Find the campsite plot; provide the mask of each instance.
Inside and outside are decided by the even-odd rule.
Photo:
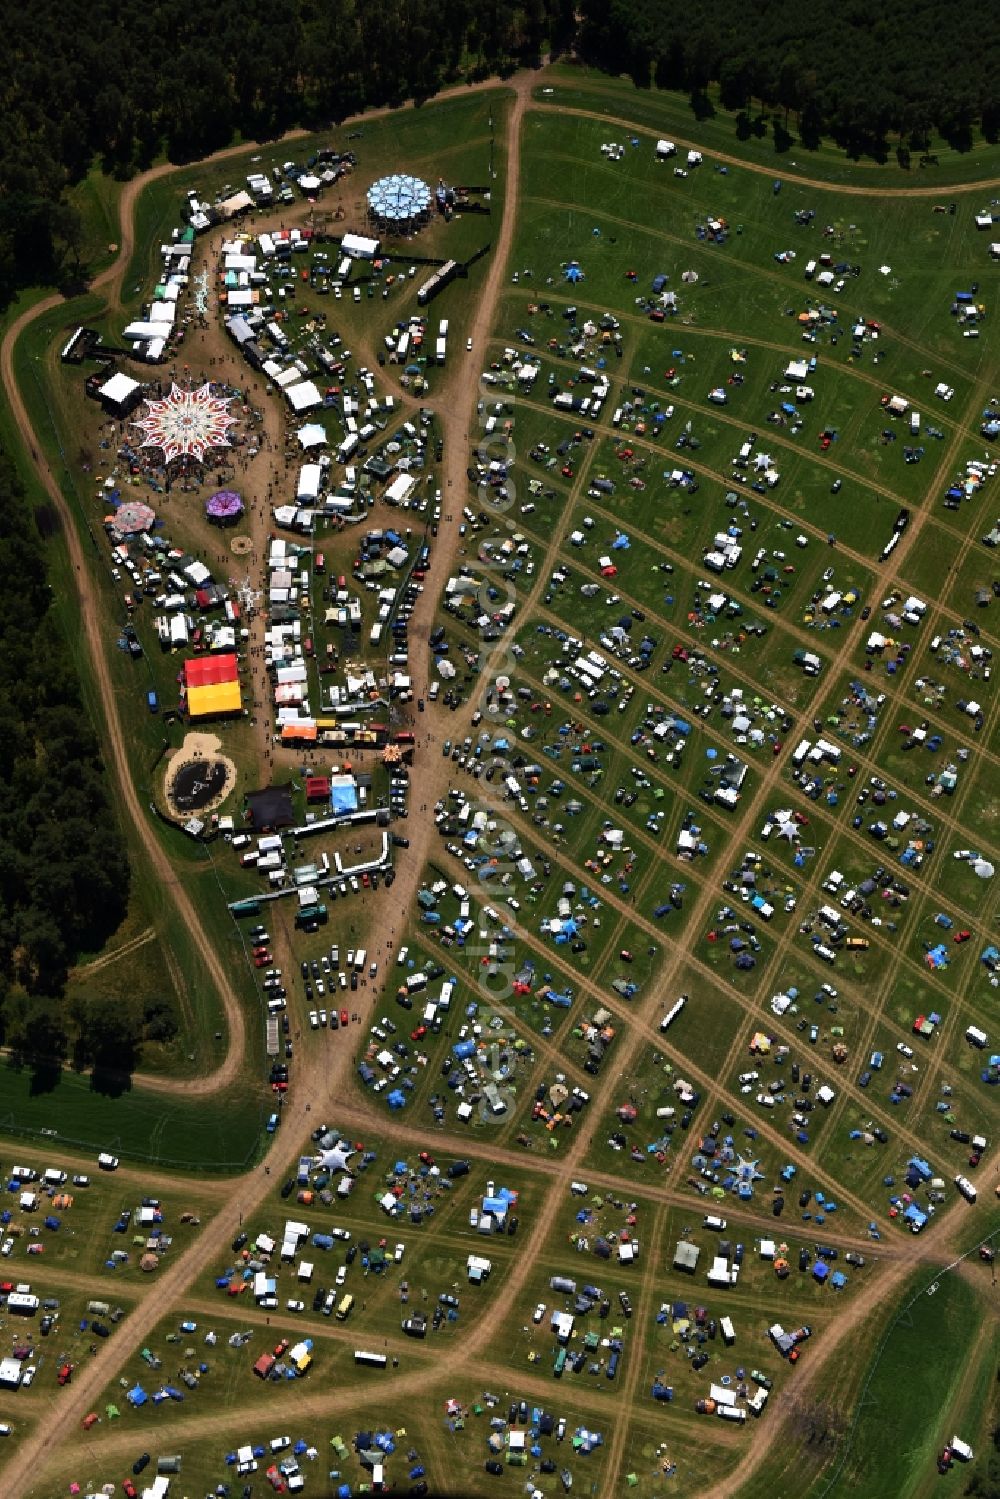
[[[105,1415],[109,1404],[117,1408],[119,1419],[135,1429],[140,1447],[151,1440],[159,1425],[166,1428],[182,1403],[185,1415],[212,1404],[215,1409],[246,1409],[255,1414],[271,1408],[288,1419],[303,1388],[315,1382],[318,1375],[326,1381],[349,1382],[353,1365],[353,1338],[347,1330],[339,1337],[312,1337],[312,1350],[300,1346],[311,1333],[286,1314],[273,1313],[270,1325],[262,1325],[253,1317],[241,1322],[224,1308],[209,1315],[179,1309],[158,1322],[143,1347],[128,1359],[119,1377],[108,1384],[96,1409]],[[275,1366],[295,1371],[296,1365],[283,1356],[298,1349],[303,1371],[274,1376]],[[273,1350],[287,1339],[288,1348],[275,1355]],[[262,1359],[263,1374],[256,1374],[253,1366]]]
[[[982,838],[994,843],[1000,826],[1000,791],[997,787],[995,770],[990,763],[983,761],[973,768],[972,774],[966,776],[967,786],[962,805],[962,821],[973,829],[978,829]]]
[[[941,604],[963,618],[971,615],[982,632],[986,644],[1000,640],[1000,625],[997,618],[997,599],[993,589],[994,580],[1000,579],[1000,561],[993,550],[976,543],[965,556],[952,565],[946,591],[938,583],[938,599]],[[977,506],[975,517],[966,517],[964,530],[969,531],[976,525],[984,534],[989,533],[1000,510],[1000,493],[996,478],[992,478],[982,501],[974,500],[970,503]],[[955,553],[955,541],[951,539],[948,551]]]
[[[745,984],[745,974],[755,968],[766,968],[775,954],[777,935],[768,935],[763,928],[752,923],[753,931],[744,933],[741,924],[744,914],[722,900],[713,914],[711,923],[699,943],[696,954],[701,961],[721,976],[727,976],[732,983]]]
[[[981,1157],[981,1147],[972,1143],[975,1139],[990,1138],[990,1088],[981,1079],[983,1054],[962,1040],[969,1017],[962,1015],[958,1026],[936,1047],[923,1049],[923,1066],[928,1078],[913,1111],[912,1129],[919,1139],[926,1142],[926,1151],[938,1174],[945,1178],[951,1197],[953,1177],[959,1173],[970,1177],[981,1190],[988,1185],[983,1182],[981,1169],[971,1163]],[[952,1131],[971,1138],[954,1139]]]
[[[39,1173],[34,1183],[15,1179],[10,1168],[3,1203],[5,1220],[0,1245],[9,1276],[18,1279],[48,1264],[93,1275],[114,1272],[114,1279],[134,1282],[139,1276],[139,1262],[145,1249],[164,1237],[163,1260],[192,1242],[199,1222],[212,1215],[211,1197],[176,1181],[158,1189],[164,1192],[159,1208],[142,1208],[143,1188],[136,1182],[84,1169],[90,1163],[56,1156],[57,1166],[29,1150],[18,1149],[16,1161]],[[43,1180],[45,1169],[66,1174],[63,1182]],[[74,1183],[74,1176],[86,1176],[90,1185]]]
[[[960,553],[978,498],[943,523],[928,485],[968,415],[984,344],[963,344],[947,304],[983,252],[967,212],[935,216],[930,200],[851,197],[708,161],[681,175],[655,159],[654,137],[557,111],[526,112],[515,248],[484,363],[478,438],[510,436],[509,473],[494,471],[491,506],[471,451],[465,495],[438,488],[440,424],[428,420],[424,452],[400,424],[440,382],[420,340],[384,342],[417,307],[409,244],[393,243],[382,267],[354,266],[360,298],[327,292],[316,245],[273,293],[292,353],[325,348],[368,367],[380,404],[373,447],[417,481],[404,503],[372,511],[379,537],[319,530],[303,581],[308,695],[333,715],[332,667],[368,661],[381,614],[427,532],[460,527],[457,568],[495,584],[473,607],[442,606],[425,664],[484,716],[443,718],[433,776],[441,836],[394,950],[346,968],[386,892],[335,894],[321,931],[294,932],[292,899],[267,907],[267,921],[290,947],[287,1049],[345,1047],[369,1113],[386,1109],[384,1128],[318,1177],[310,1143],[267,1199],[105,1392],[144,1447],[201,1410],[261,1447],[287,1429],[313,1486],[369,1483],[355,1436],[374,1419],[397,1436],[386,1479],[473,1492],[629,1487],[659,1495],[698,1493],[723,1479],[751,1434],[691,1409],[710,1390],[774,1379],[772,1423],[795,1392],[767,1326],[811,1326],[802,1363],[878,1273],[878,1234],[910,1233],[903,1193],[944,1213],[971,1145],[949,1131],[989,1133],[992,1099],[981,1053],[964,1043],[993,971],[983,952],[996,902],[972,855],[991,852],[988,775],[955,683],[941,703],[915,698],[940,598],[940,556],[956,557],[948,606],[990,624],[990,552]],[[392,165],[480,180],[492,104],[471,98],[363,125],[363,173]],[[130,1261],[98,1282],[139,1292],[134,1214],[116,1234],[118,1200],[109,1184],[45,1244],[54,1272],[100,1269],[120,1240]],[[880,584],[874,567],[902,507],[937,516],[902,560],[922,607],[908,610],[909,583]],[[473,1376],[433,1384],[433,1354],[461,1356],[468,1334],[507,1302]],[[235,1482],[221,1435],[185,1446],[184,1487]],[[430,225],[420,253],[472,253],[486,239],[473,214]],[[579,77],[568,96],[650,117],[650,101]],[[284,1342],[312,1341],[313,1367],[281,1382],[267,1378]],[[865,1225],[836,1199],[852,1189],[878,1224],[863,1266],[845,1259]],[[378,1348],[414,1392],[393,1403],[391,1373],[357,1371],[354,1348]],[[524,857],[508,885],[488,826],[515,827]],[[903,750],[896,723],[918,706],[937,745]],[[173,1109],[158,1107],[149,1144],[184,1156]],[[948,966],[925,967],[938,907],[952,920]],[[482,703],[476,665],[490,646],[507,684]],[[448,293],[445,315],[469,316],[482,283],[474,276]],[[222,854],[230,898],[260,890],[262,880]],[[845,926],[832,961],[819,952],[824,903]],[[182,546],[212,547],[199,507],[177,527]],[[343,840],[314,838],[289,861],[296,875]],[[801,735],[833,744],[788,779]],[[370,806],[388,802],[389,778],[376,766],[366,787]],[[190,875],[193,895],[217,902],[214,869]],[[809,1413],[795,1405],[791,1446],[808,1451]],[[246,726],[232,730],[238,774],[253,761]],[[701,1247],[694,1275],[673,1268],[676,1245]],[[949,1185],[932,1204],[920,1153]],[[316,810],[297,778],[291,800],[297,821]],[[176,667],[157,653],[154,680],[165,695]],[[610,386],[598,410],[574,408],[601,380]],[[798,810],[790,839],[763,811]],[[288,1221],[307,1224],[291,1254],[279,1248]],[[912,1033],[933,1004],[942,1012],[932,1037]],[[153,760],[161,730],[145,722],[138,739]],[[841,1394],[853,1359],[823,1375]],[[344,436],[332,385],[321,409]],[[543,1242],[530,1230],[558,1192]],[[653,1382],[676,1382],[673,1401],[654,1401]],[[629,1422],[617,1472],[605,1458]],[[897,401],[922,409],[920,437]],[[352,848],[371,853],[370,833],[351,831]],[[749,847],[729,846],[748,813]],[[943,369],[955,400],[932,395]]]
[[[37,1272],[41,1261],[35,1260],[30,1277],[31,1293],[39,1298],[38,1310],[28,1318],[8,1311],[5,1320],[10,1342],[5,1352],[20,1364],[20,1386],[5,1382],[5,1418],[31,1416],[51,1403],[59,1388],[103,1350],[114,1348],[115,1333],[136,1306],[132,1299],[106,1296],[56,1275]],[[24,1384],[29,1366],[36,1371]]]
[[[699,1440],[691,1442],[690,1405],[677,1406],[677,1418],[684,1423],[677,1432],[667,1427],[671,1406],[652,1402],[651,1381],[643,1389],[649,1400],[637,1401],[630,1421],[623,1454],[623,1466],[627,1482],[643,1485],[644,1491],[660,1499],[670,1496],[694,1499],[712,1482],[723,1480],[739,1460],[740,1445],[729,1433],[721,1431],[722,1421],[711,1423],[706,1417],[694,1430]]]
[[[978,923],[981,929],[991,918],[997,899],[991,876],[982,867],[991,863],[988,849],[979,847],[973,827],[969,833],[952,835],[941,851],[941,863],[938,874],[937,891],[946,910],[962,917],[955,925],[968,924],[968,918]],[[982,873],[977,873],[977,863]],[[968,819],[962,821],[968,826]]]
[[[685,964],[678,973],[671,992],[663,994],[660,1010],[650,1011],[650,1020],[657,1028],[680,994],[690,995],[689,1001],[673,1020],[663,1036],[664,1044],[686,1056],[711,1076],[717,1076],[719,1067],[733,1044],[745,1019],[744,1011],[732,997],[706,977],[702,971]],[[674,1069],[683,1075],[683,1064],[679,1062]]]

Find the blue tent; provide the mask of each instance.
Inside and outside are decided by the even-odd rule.
[[[127,1393],[127,1400],[135,1407],[140,1407],[147,1403],[149,1398],[147,1394],[141,1386],[137,1385]]]
[[[356,787],[352,784],[337,783],[331,789],[331,806],[334,813],[341,814],[356,811],[358,806],[357,793]]]
[[[578,262],[572,260],[566,268],[564,274],[566,280],[573,284],[577,283],[582,279],[584,274]]]

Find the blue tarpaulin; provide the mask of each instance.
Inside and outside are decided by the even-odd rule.
[[[356,786],[352,783],[344,781],[338,781],[331,786],[331,806],[334,813],[341,814],[356,811],[358,806]]]

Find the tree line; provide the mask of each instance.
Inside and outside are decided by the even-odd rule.
[[[112,809],[100,748],[81,701],[80,686],[67,639],[54,610],[41,534],[18,477],[7,459],[0,453],[0,1021],[4,1041],[16,1054],[40,1058],[62,1057],[71,1027],[62,1003],[69,969],[81,953],[99,950],[124,917],[130,892],[127,850]],[[105,1002],[111,1012],[118,1001]]]
[[[761,0],[687,0],[580,0],[578,50],[584,59],[605,70],[630,75],[641,87],[655,86],[687,93],[696,115],[711,113],[708,87],[717,85],[722,106],[738,113],[737,129],[748,133],[763,113],[775,114],[775,142],[788,148],[797,137],[808,148],[828,136],[854,156],[870,155],[883,159],[894,150],[905,167],[912,153],[925,153],[934,131],[958,149],[970,149],[976,126],[992,141],[1000,129],[1000,44],[995,11],[987,0],[971,0],[958,11],[939,0],[911,0],[903,9],[881,8],[853,0],[815,0],[810,5],[776,4]]]
[[[2,61],[4,109],[0,114],[0,307],[25,282],[70,285],[81,278],[82,225],[64,190],[84,177],[96,159],[107,174],[125,178],[148,166],[163,151],[175,163],[197,159],[235,140],[271,140],[292,127],[324,127],[365,108],[429,98],[448,81],[501,75],[537,58],[552,39],[572,34],[573,0],[322,0],[216,0],[179,6],[125,5],[119,0],[41,0],[7,30]]]
[[[815,145],[826,135],[855,155],[897,153],[905,166],[935,131],[957,147],[969,147],[977,126],[991,140],[1000,128],[1000,36],[989,0],[970,0],[959,13],[939,0],[913,0],[903,11],[873,8],[854,0],[818,0],[809,6],[777,5],[764,0],[579,0],[433,0],[219,0],[176,7],[123,5],[120,0],[41,0],[8,32],[0,68],[6,105],[0,116],[0,308],[26,281],[72,286],[83,280],[83,224],[65,192],[97,162],[109,174],[124,178],[146,167],[164,151],[176,163],[196,159],[239,138],[268,140],[293,127],[322,128],[368,107],[429,98],[448,81],[502,75],[550,50],[575,48],[583,60],[612,73],[688,94],[696,115],[711,112],[708,89],[716,84],[723,107],[737,113],[737,133],[749,134],[771,112],[777,146]]]

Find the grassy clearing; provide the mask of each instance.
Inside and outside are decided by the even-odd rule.
[[[866,1266],[850,1268],[843,1291],[822,1288],[811,1273],[811,1249],[821,1235],[863,1235],[869,1212],[887,1238],[888,1177],[901,1181],[913,1143],[897,1138],[905,1125],[947,1179],[964,1161],[938,1105],[945,1098],[961,1127],[995,1133],[994,1097],[977,1079],[977,1056],[958,1037],[988,1002],[977,942],[957,950],[943,989],[926,980],[921,945],[938,901],[985,936],[994,924],[995,898],[950,854],[956,846],[992,846],[988,769],[952,703],[930,706],[945,756],[972,749],[960,794],[927,811],[939,847],[924,867],[929,893],[899,909],[897,934],[882,928],[865,954],[823,969],[797,925],[824,899],[819,883],[835,862],[853,882],[879,861],[897,868],[896,851],[867,837],[855,793],[877,769],[899,793],[897,804],[922,805],[931,758],[901,751],[894,727],[923,701],[913,697],[931,625],[899,628],[913,647],[904,668],[864,675],[887,696],[877,724],[866,728],[853,704],[838,726],[846,757],[812,807],[787,777],[759,798],[777,742],[825,723],[865,671],[860,620],[886,594],[876,562],[899,506],[934,513],[917,544],[902,551],[901,577],[935,609],[942,552],[982,520],[979,501],[956,520],[939,510],[950,464],[977,450],[978,411],[992,388],[996,363],[987,337],[965,343],[947,310],[954,287],[982,276],[984,250],[964,201],[955,215],[934,215],[932,200],[867,200],[836,192],[836,181],[894,182],[903,175],[877,167],[847,168],[830,148],[815,154],[832,188],[773,190],[769,144],[749,143],[745,159],[766,171],[733,168],[678,177],[656,165],[646,127],[686,138],[683,110],[581,71],[557,70],[550,100],[634,111],[641,144],[610,164],[599,146],[617,127],[561,109],[531,111],[524,124],[523,192],[509,282],[484,362],[501,366],[506,348],[532,348],[541,359],[531,394],[517,394],[517,523],[532,542],[521,597],[549,551],[567,581],[544,578],[539,607],[517,625],[522,656],[511,686],[524,688],[504,730],[543,771],[526,795],[528,848],[540,872],[534,888],[518,885],[518,936],[502,939],[477,908],[500,897],[471,870],[473,913],[487,936],[441,948],[432,928],[406,912],[397,925],[411,965],[438,957],[459,988],[446,1024],[412,1040],[423,1006],[406,1011],[394,1002],[403,967],[342,1002],[393,1020],[387,1037],[352,1022],[346,1034],[304,1035],[307,1009],[298,973],[290,993],[296,1045],[351,1046],[356,1062],[385,1046],[413,1083],[402,1123],[434,1142],[436,1098],[451,1130],[458,1097],[440,1067],[461,1027],[484,1018],[482,945],[495,938],[516,968],[533,961],[528,988],[496,1013],[524,1043],[513,1105],[500,1118],[468,1125],[470,1175],[451,1189],[417,1178],[404,1217],[387,1217],[379,1201],[403,1148],[377,1139],[377,1162],[329,1206],[279,1183],[251,1232],[302,1216],[315,1229],[346,1226],[353,1238],[317,1251],[310,1282],[279,1271],[279,1310],[254,1311],[247,1293],[229,1300],[214,1277],[234,1267],[238,1250],[207,1267],[181,1305],[155,1331],[170,1370],[204,1355],[204,1331],[252,1327],[254,1353],[282,1334],[306,1331],[317,1343],[316,1369],[303,1385],[266,1388],[250,1374],[248,1349],[213,1351],[204,1388],[128,1419],[139,1444],[177,1434],[190,1488],[218,1483],[231,1442],[198,1435],[198,1411],[231,1415],[229,1433],[288,1430],[318,1443],[323,1464],[329,1426],[370,1419],[373,1389],[354,1374],[354,1339],[378,1341],[423,1381],[419,1399],[379,1395],[386,1421],[404,1424],[434,1489],[480,1492],[487,1420],[471,1416],[463,1432],[442,1425],[442,1399],[487,1384],[513,1400],[523,1380],[531,1399],[606,1433],[628,1420],[622,1473],[606,1474],[601,1455],[574,1459],[565,1444],[551,1448],[581,1487],[607,1493],[634,1472],[640,1495],[700,1492],[728,1469],[739,1450],[721,1422],[701,1422],[690,1407],[737,1360],[794,1380],[766,1339],[768,1323],[809,1321],[821,1358],[825,1333],[868,1280],[884,1273],[877,1243],[865,1240]],[[354,214],[369,176],[401,158],[423,173],[471,174],[484,158],[486,95],[364,126],[362,167],[344,192]],[[554,414],[547,394],[579,373],[562,315],[574,301],[580,313],[619,318],[623,355],[602,351],[614,386],[584,437],[580,418]],[[889,1470],[883,1431],[908,1431],[914,1400],[904,1410],[902,1372],[915,1354],[900,1348],[873,1428],[862,1426],[841,1481],[856,1493],[914,1490],[926,1467],[922,1449]],[[592,645],[625,615],[654,641],[647,674],[627,664],[605,702],[605,713],[576,681],[545,678],[563,654],[560,630]],[[433,1355],[461,1354],[465,1332],[518,1272],[528,1230],[552,1190],[562,1194],[551,1234],[539,1247],[479,1375],[431,1385]],[[750,764],[739,812],[706,805],[713,785],[709,753],[733,748],[733,732],[714,700],[737,687],[777,706]],[[944,1285],[935,1315],[945,1315],[941,1369],[924,1359],[915,1389],[928,1439],[970,1406],[956,1380],[974,1316]],[[579,1371],[555,1379],[548,1314],[538,1324],[534,1305],[556,1299],[554,1273],[601,1283],[608,1315],[580,1316],[598,1338]],[[631,1021],[614,1019],[615,1035],[597,1075],[585,1074],[582,1023],[598,1003],[579,999],[579,978],[592,980],[603,995],[635,983],[632,1015],[654,1026],[676,993],[692,997],[668,1034],[633,1048]],[[744,849],[731,844],[748,806],[752,840],[776,895],[795,894],[796,911],[755,923],[756,970],[737,970],[730,942],[744,913],[732,882]],[[239,958],[222,900],[255,888],[214,848],[211,865],[157,827],[228,960]],[[713,1317],[730,1310],[738,1328],[731,1354],[711,1339],[710,1365],[698,1376],[657,1315],[661,1302],[704,1303]],[[178,185],[217,189],[219,172],[194,167],[143,202],[126,299],[146,280],[155,239],[175,220]],[[139,1095],[130,1144],[139,1156],[196,1158],[191,1116]],[[215,1030],[184,936],[157,919],[155,944],[136,962],[150,986],[168,948],[182,955],[187,1003],[197,1018],[162,1065],[180,1070],[198,1029]],[[746,1492],[802,1498],[828,1451],[795,1428]],[[53,370],[50,391],[36,389],[31,359],[45,360],[58,319],[21,356],[32,409],[55,446],[73,430],[72,390]],[[834,258],[864,263],[860,278],[829,294],[838,317],[803,340],[802,312],[820,300],[804,260],[828,245]],[[341,306],[343,333],[357,348],[374,348],[390,324],[413,304],[409,277],[384,298]],[[470,1221],[489,1172],[520,1191],[521,1236],[486,1241]],[[740,1283],[723,1299],[703,1279],[715,1241],[701,1218],[716,1205],[730,1220],[725,1236],[745,1247]],[[714,580],[731,601],[710,620],[693,608],[715,533],[737,526],[744,554]],[[311,961],[333,942],[352,946],[371,919],[375,896],[334,903],[329,925],[294,954]],[[209,1101],[197,1113],[201,1134],[225,1119],[230,1157],[254,1141],[260,1111],[254,1099]],[[749,1204],[724,1191],[722,1163],[708,1159],[709,1125],[760,1164]],[[621,1188],[580,1199],[564,1179],[529,1171],[538,1158],[580,1146],[579,1172],[613,1174]],[[134,724],[144,790],[161,731],[142,712],[140,683],[116,663],[116,688]],[[923,413],[926,451],[906,464],[902,426],[888,440],[880,396],[902,392]],[[814,849],[800,867],[791,848],[757,842],[764,808],[804,807],[803,842]],[[559,1073],[588,1089],[592,1103],[566,1128],[532,1117]],[[692,725],[685,750],[668,763],[642,736],[648,703],[678,714]],[[457,1319],[415,1345],[400,1330],[403,1307],[430,1305],[445,1291],[459,1296]],[[118,1148],[124,1113],[100,1115],[79,1078],[65,1115],[83,1119],[100,1148]],[[857,1390],[858,1347],[871,1348],[876,1325],[828,1372],[828,1395],[846,1419]],[[780,390],[792,357],[816,357],[814,402],[796,396],[802,422],[774,419],[792,392]],[[946,1014],[939,1040],[908,1063],[894,1047],[932,1001]],[[571,879],[580,943],[555,944],[540,928]],[[435,225],[420,250],[462,247],[464,254],[495,226],[472,218],[447,230]],[[357,1303],[346,1325],[310,1309],[315,1288],[335,1286],[338,1272]],[[668,274],[679,314],[664,326],[650,322],[635,299]],[[348,1249],[369,1242],[404,1243],[404,1253],[383,1275],[365,1274]],[[740,484],[739,450],[752,431],[781,480],[773,488],[748,473]],[[681,821],[691,809],[710,849],[692,865],[673,857]],[[704,1253],[693,1280],[673,1272],[673,1243],[689,1227]],[[684,1128],[673,1083],[696,1065],[703,1098]],[[837,1098],[793,1121],[797,1087],[830,1081]],[[761,1238],[788,1243],[794,1270],[786,1282],[758,1256]],[[985,574],[976,551],[948,583],[956,608]],[[484,1249],[494,1260],[493,1282],[484,1292],[467,1286],[467,1253]],[[787,1163],[784,1139],[807,1155],[785,1185],[786,1208],[772,1215],[772,1188]],[[619,1327],[625,1344],[618,1383],[608,1379],[601,1338]],[[450,291],[441,313],[463,321],[481,281]],[[121,937],[139,932],[156,893],[141,884]],[[858,597],[831,621],[816,608],[828,584]],[[526,1170],[489,1164],[490,1146],[525,1147]],[[657,1373],[676,1382],[677,1400],[661,1412],[648,1393]],[[815,647],[824,665],[817,681],[792,662],[798,647]],[[732,229],[724,245],[697,235],[706,217],[726,217]],[[638,1265],[623,1264],[616,1251],[623,1226],[642,1243]],[[955,1233],[971,1235],[986,1220],[978,1207],[954,1211]],[[682,908],[644,925],[675,883],[684,884]],[[536,991],[546,981],[575,995],[569,1011],[548,1004]],[[777,1018],[768,1003],[778,989],[798,988],[797,1009]],[[625,532],[616,577],[600,577],[599,557]],[[650,1203],[644,1192],[665,1185],[685,1193],[681,1207]],[[706,121],[708,151],[729,140],[731,121]],[[107,1250],[103,1207],[89,1233],[94,1261]],[[337,1391],[333,1417],[312,1416],[314,1391]],[[752,1057],[748,1044],[758,1027],[773,1036],[772,1057]],[[850,1136],[877,1118],[887,1124],[886,1145]],[[857,317],[882,323],[856,352],[851,328]],[[604,824],[622,828],[629,852],[609,855]],[[520,1491],[527,1475],[508,1465],[496,1491]],[[199,1325],[188,1344],[167,1343],[186,1314]],[[348,570],[348,541],[330,546],[330,568]],[[887,1100],[893,1081],[908,1081],[914,1096],[895,1106]],[[865,1089],[856,1080],[879,1048],[885,1059]],[[453,648],[473,636],[443,616]],[[691,911],[706,890],[703,930],[691,928]],[[845,1189],[857,1194],[858,1208],[829,1210]],[[920,1349],[936,1346],[937,1325],[918,1328]],[[563,278],[576,255],[586,278],[578,287]],[[352,1484],[361,1476],[354,1458],[334,1466]],[[930,394],[938,378],[955,387],[951,403]],[[634,1406],[623,1410],[623,1381],[636,1377]],[[502,777],[478,788],[502,805]],[[674,643],[707,663],[672,662]],[[771,1109],[755,1101],[771,1087],[785,1100]],[[611,412],[634,399],[636,411],[611,426]],[[817,207],[812,229],[795,222],[795,211]],[[698,489],[674,484],[674,469],[688,470]],[[611,1237],[612,1256],[594,1253],[598,1233]],[[546,1495],[559,1475],[531,1474]],[[455,920],[458,903],[442,901],[442,923]],[[47,1094],[29,1100],[38,1126]],[[831,1049],[840,1038],[849,1050],[842,1067]],[[468,790],[468,772],[455,765],[454,784]],[[226,171],[237,182],[246,164],[235,158]],[[676,1478],[666,1476],[663,1458],[678,1460]],[[608,894],[623,900],[625,915],[609,906]],[[781,264],[774,257],[793,248],[797,258]]]
[[[194,1102],[169,1098],[136,1087],[115,1085],[113,1092],[100,1092],[90,1078],[67,1072],[51,1074],[17,1069],[9,1063],[4,1065],[5,1102],[0,1131],[26,1139],[52,1130],[71,1147],[96,1153],[106,1149],[126,1159],[210,1174],[237,1172],[252,1165],[262,1147],[266,1105],[244,1089]],[[206,1137],[214,1142],[206,1152]]]
[[[976,1336],[982,1322],[979,1298],[963,1278],[953,1274],[940,1278],[935,1295],[919,1294],[913,1304],[899,1314],[884,1345],[861,1382],[863,1397],[841,1471],[827,1491],[831,1499],[860,1492],[878,1493],[886,1482],[897,1492],[905,1495],[916,1485],[951,1431],[949,1403],[959,1389],[970,1347],[978,1346]],[[903,1449],[890,1450],[880,1437],[887,1429],[910,1429],[911,1438]],[[921,1359],[918,1352],[932,1340],[936,1352],[932,1365]],[[924,1291],[928,1278],[924,1272],[913,1284],[913,1291]]]
[[[672,92],[637,87],[627,79],[611,79],[596,70],[560,63],[547,72],[545,82],[534,92],[537,101],[555,111],[581,108],[603,115],[614,115],[659,135],[665,130],[709,148],[732,151],[766,170],[769,189],[771,173],[781,171],[782,164],[831,185],[862,182],[871,186],[889,188],[909,185],[946,185],[995,174],[997,147],[978,139],[970,153],[957,152],[935,137],[929,150],[938,157],[938,167],[905,172],[895,164],[881,164],[867,158],[854,162],[834,142],[823,142],[814,150],[806,150],[798,141],[788,153],[777,153],[769,134],[736,142],[734,113],[721,108],[715,89],[709,92],[712,114],[696,121],[689,105]]]

